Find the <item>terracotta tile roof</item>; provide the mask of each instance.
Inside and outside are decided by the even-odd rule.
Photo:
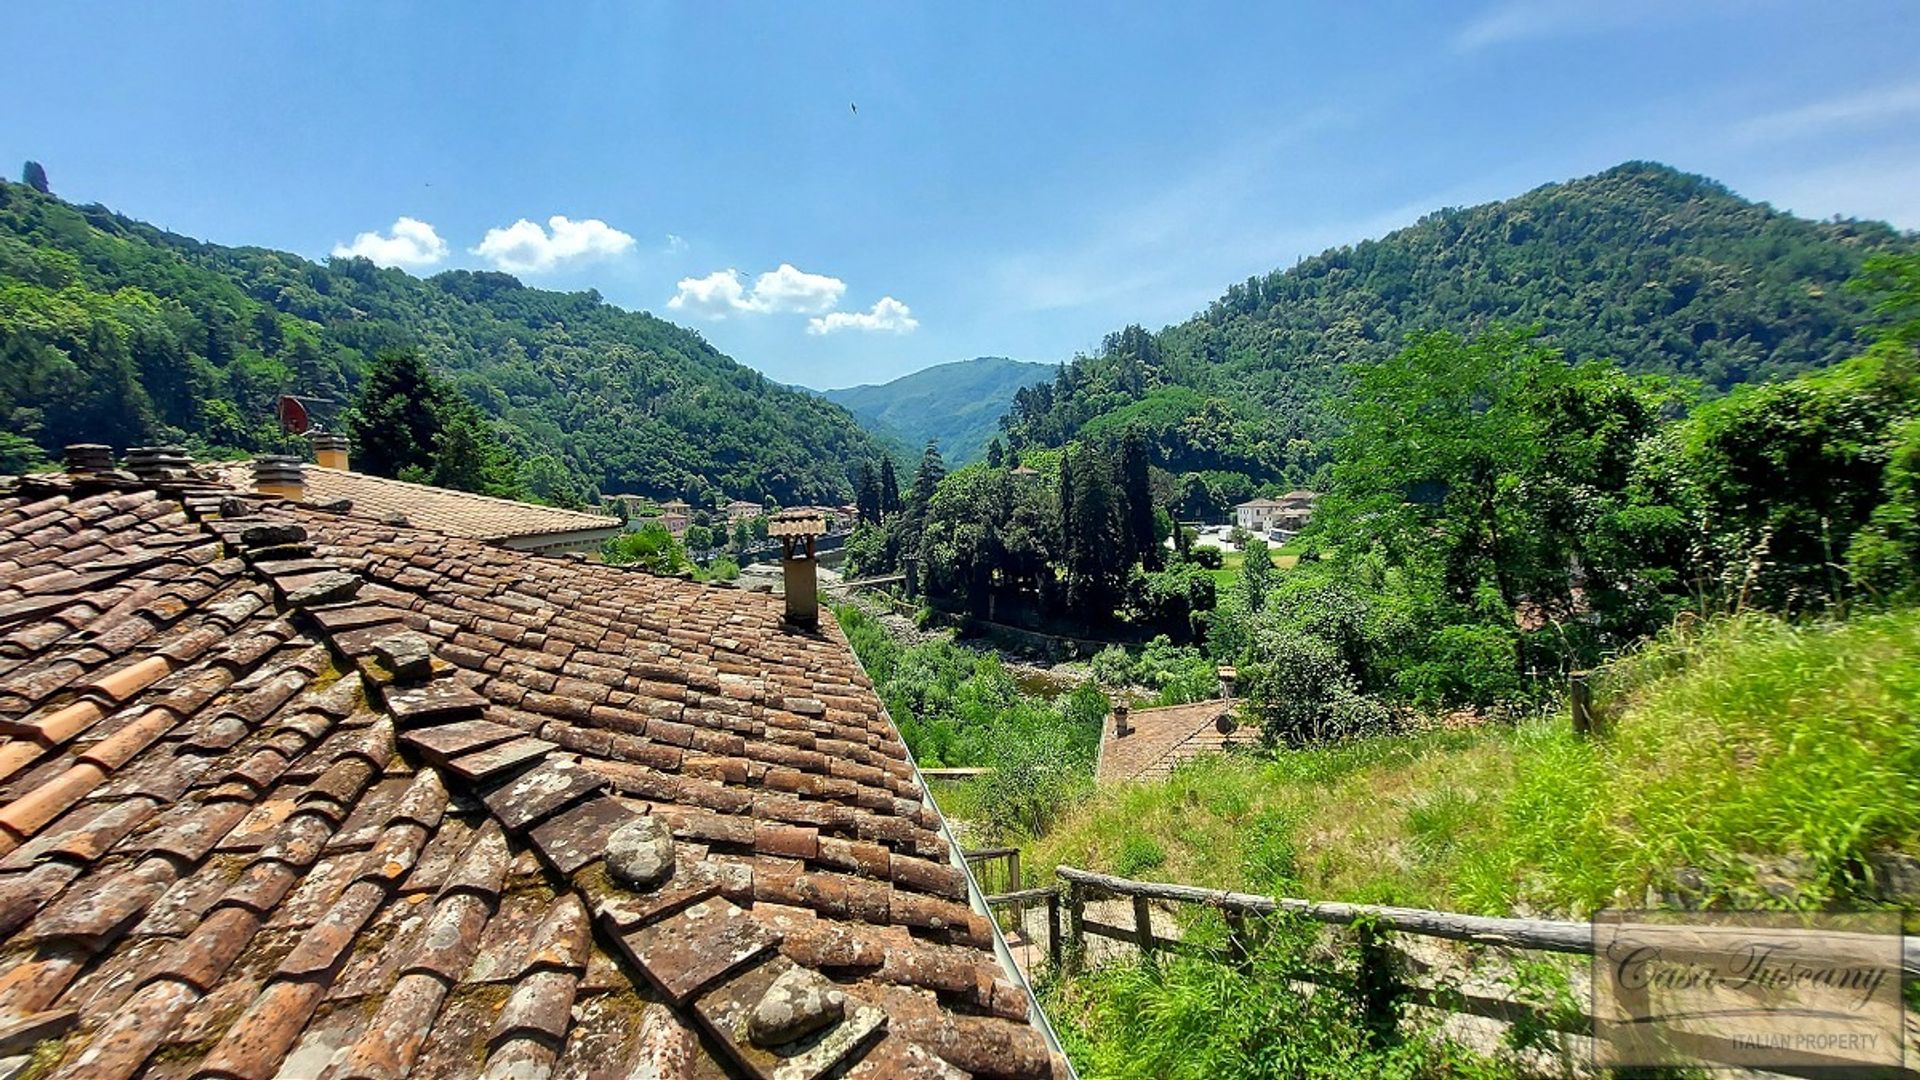
[[[583,538],[591,542],[619,533],[622,523],[608,516],[550,507],[390,479],[357,472],[334,470],[309,464],[305,466],[305,497],[308,502],[328,503],[343,499],[351,501],[355,513],[374,518],[398,514],[412,526],[454,536],[500,542],[536,537],[567,538],[569,534],[591,534]],[[251,486],[251,462],[226,465],[221,476],[232,487],[243,490]]]
[[[1115,736],[1113,719],[1110,715],[1102,735],[1095,780],[1104,783],[1165,778],[1176,765],[1204,753],[1219,753],[1235,746],[1247,746],[1254,740],[1250,733],[1221,734],[1216,722],[1235,708],[1235,700],[1217,699],[1195,703],[1135,710],[1128,715],[1132,730],[1125,736]]]
[[[773,598],[535,555],[349,515],[211,491],[98,491],[42,480],[0,495],[0,1027],[17,1047],[50,1042],[54,1077],[722,1077],[1041,1077],[1063,1067],[1028,1020],[1026,995],[1004,969],[895,730],[836,627],[794,632]],[[815,1037],[765,1050],[743,1022],[776,977],[827,978],[845,997],[844,1018]],[[637,889],[609,870],[610,838],[652,830],[671,876]]]

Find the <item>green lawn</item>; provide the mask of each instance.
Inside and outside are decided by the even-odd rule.
[[[1216,581],[1217,588],[1223,590],[1238,578],[1244,565],[1245,553],[1235,550],[1223,551],[1223,563],[1221,568],[1210,571]],[[1269,556],[1272,565],[1283,570],[1291,569],[1299,562],[1299,555],[1294,553],[1277,553],[1270,549]]]

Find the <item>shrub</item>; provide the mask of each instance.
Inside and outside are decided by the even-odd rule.
[[[1266,626],[1257,631],[1250,653],[1255,659],[1241,668],[1240,674],[1250,706],[1270,739],[1295,744],[1385,732],[1389,726],[1389,714],[1379,702],[1362,695],[1338,648],[1324,638],[1283,624]]]
[[[1135,834],[1126,838],[1115,861],[1115,873],[1124,877],[1133,877],[1162,865],[1166,859],[1165,851],[1151,837]]]

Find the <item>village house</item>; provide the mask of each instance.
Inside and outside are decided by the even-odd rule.
[[[1290,536],[1304,528],[1311,518],[1313,506],[1318,497],[1317,493],[1297,490],[1277,498],[1260,497],[1235,505],[1235,525],[1252,533],[1263,534],[1278,530]]]
[[[749,522],[755,518],[766,515],[767,511],[762,504],[743,500],[731,500],[722,508],[729,525],[744,521]]]
[[[1131,710],[1124,701],[1114,703],[1103,728],[1096,768],[1096,783],[1104,784],[1165,778],[1176,766],[1202,754],[1225,752],[1237,746],[1251,745],[1253,739],[1238,729],[1236,716],[1240,702],[1234,696],[1235,668],[1219,667],[1220,695],[1208,701]]]
[[[63,474],[0,480],[0,1024],[48,1075],[98,1077],[664,1077],[1033,1078],[1070,1075],[873,686],[831,619],[810,622],[786,600],[510,548],[307,494],[300,464],[263,458],[245,485],[193,468],[129,476],[82,447]]]

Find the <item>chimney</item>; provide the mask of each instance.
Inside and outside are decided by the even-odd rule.
[[[103,473],[112,471],[113,463],[111,447],[103,444],[78,443],[66,445],[64,452],[65,470],[70,473]]]
[[[1232,699],[1235,695],[1235,685],[1237,677],[1237,670],[1232,666],[1222,665],[1217,668],[1220,696],[1224,699]]]
[[[783,549],[783,574],[787,622],[811,630],[818,625],[818,602],[816,538],[826,533],[825,519],[816,511],[791,510],[776,513],[769,522],[768,534],[781,542]]]
[[[259,494],[276,496],[292,500],[298,500],[304,497],[304,465],[298,458],[289,456],[262,455],[256,457],[253,462],[255,489]]]
[[[349,471],[349,442],[343,434],[319,432],[312,435],[311,439],[316,464],[322,467],[339,471]]]
[[[130,447],[126,453],[125,468],[142,481],[159,481],[179,479],[188,475],[192,464],[191,459],[183,447],[175,446]]]
[[[1130,723],[1130,707],[1123,699],[1114,703],[1112,707],[1114,722],[1114,737],[1123,737],[1129,735],[1133,729]]]

